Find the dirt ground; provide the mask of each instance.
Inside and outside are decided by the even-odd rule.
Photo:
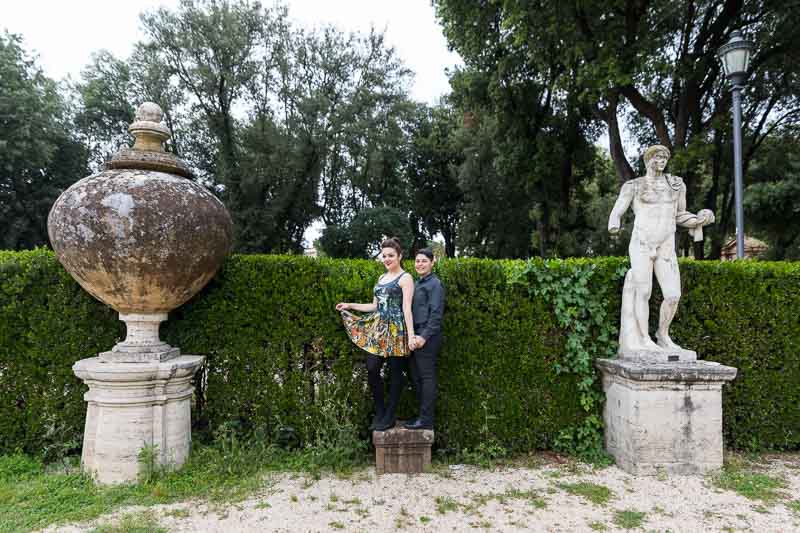
[[[343,478],[327,474],[318,479],[298,474],[280,474],[265,478],[263,489],[246,500],[230,504],[214,504],[198,501],[162,506],[126,508],[91,523],[49,528],[44,531],[70,533],[87,532],[101,524],[113,525],[138,513],[170,532],[209,532],[426,531],[509,531],[576,532],[636,530],[666,532],[800,532],[800,455],[762,456],[757,463],[748,464],[747,472],[782,480],[783,485],[772,498],[750,499],[731,489],[720,488],[712,476],[678,476],[632,477],[614,466],[600,469],[543,455],[519,465],[488,469],[459,465],[440,465],[427,475],[376,475],[370,467]],[[758,483],[746,475],[736,482],[744,493]]]

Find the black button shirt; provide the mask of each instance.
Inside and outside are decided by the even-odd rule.
[[[432,273],[416,282],[412,304],[412,313],[416,334],[423,337],[426,341],[435,335],[441,334],[442,318],[445,302],[445,294],[443,285],[437,276]]]

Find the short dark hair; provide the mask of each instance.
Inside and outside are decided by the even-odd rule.
[[[434,259],[434,254],[431,248],[430,247],[426,247],[418,250],[417,249],[416,255],[421,254],[426,256],[429,260],[433,261]]]
[[[380,249],[387,248],[392,248],[397,252],[398,256],[402,256],[402,248],[398,239],[394,237],[390,237],[383,240],[380,245]]]

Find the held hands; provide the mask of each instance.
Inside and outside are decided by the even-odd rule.
[[[410,337],[408,344],[411,351],[422,348],[425,345],[426,341],[424,338],[418,335],[414,335]]]

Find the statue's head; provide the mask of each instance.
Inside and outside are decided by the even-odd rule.
[[[647,169],[651,169],[651,164],[654,165],[657,170],[663,171],[671,155],[669,149],[662,145],[653,145],[646,149],[642,156]]]

